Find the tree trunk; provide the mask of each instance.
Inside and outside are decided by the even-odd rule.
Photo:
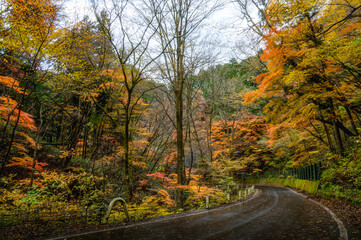
[[[32,187],[35,174],[35,168],[37,160],[37,156],[38,150],[39,141],[40,131],[43,125],[42,116],[42,104],[40,104],[39,115],[40,125],[37,130],[36,136],[35,147],[34,151],[33,156],[32,170],[31,177],[29,185],[29,190]]]
[[[332,153],[336,153],[335,149],[334,149],[330,133],[326,124],[324,120],[324,119],[321,109],[320,111],[321,121],[325,130],[329,146]]]
[[[213,162],[213,153],[211,144],[212,138],[211,140],[212,136],[212,128],[213,120],[212,122],[213,118],[213,110],[212,110],[209,117],[209,133],[207,137],[207,143],[209,154],[209,161],[212,162]]]
[[[185,170],[184,145],[183,140],[183,94],[181,90],[182,86],[176,92],[176,123],[177,143],[176,141],[177,147],[177,162],[176,166],[177,174],[177,183],[180,185],[186,185]],[[183,197],[182,190],[178,190],[177,195],[177,207],[182,209],[183,205]]]
[[[132,200],[133,193],[132,188],[132,173],[129,150],[130,136],[130,132],[129,128],[130,122],[130,117],[128,111],[126,111],[125,115],[125,132],[124,151],[124,162],[125,160],[124,169],[125,178],[126,194],[126,198],[127,202],[131,202]]]
[[[346,110],[350,121],[355,134],[355,135],[359,136],[360,135],[357,128],[351,112],[351,111],[348,106],[345,106],[345,108]]]
[[[335,140],[336,144],[337,153],[342,156],[344,155],[344,148],[342,139],[340,129],[337,123],[337,118],[336,114],[334,110],[334,106],[332,100],[330,100],[331,102],[331,111],[332,121],[334,129]]]

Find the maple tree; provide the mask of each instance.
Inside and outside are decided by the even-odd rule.
[[[215,150],[213,158],[214,162],[212,163],[213,171],[212,173],[217,181],[223,181],[224,174],[234,179],[239,179],[242,175],[254,173],[260,171],[264,168],[266,163],[271,160],[272,155],[271,151],[266,148],[265,138],[264,138],[267,126],[263,118],[251,115],[241,117],[238,121],[221,121],[214,123],[213,128],[212,144]]]
[[[251,102],[260,97],[267,98],[270,102],[265,106],[266,120],[275,125],[269,135],[274,146],[283,141],[286,149],[294,148],[295,152],[289,156],[293,159],[291,165],[312,162],[324,153],[323,146],[327,146],[330,151],[344,157],[350,143],[355,136],[359,136],[358,124],[357,120],[359,112],[357,105],[353,100],[359,90],[357,83],[352,80],[356,75],[346,77],[351,71],[347,70],[348,66],[354,70],[359,62],[354,54],[352,60],[348,59],[350,66],[339,60],[341,56],[346,57],[345,48],[350,48],[352,43],[353,51],[359,52],[359,47],[355,42],[358,34],[353,30],[357,25],[357,12],[360,7],[356,2],[334,1],[327,3],[320,1],[289,1],[287,4],[272,0],[266,12],[267,20],[269,24],[268,33],[264,38],[266,46],[261,59],[267,62],[268,72],[257,77],[256,81],[260,84],[257,90],[245,95],[245,102]],[[342,35],[349,31],[354,32],[355,38]],[[277,154],[282,155],[282,151]]]
[[[7,11],[1,11],[1,30],[3,34],[0,45],[1,50],[2,82],[5,86],[10,87],[9,83],[13,82],[11,87],[17,94],[16,99],[7,97],[2,97],[2,106],[3,110],[2,117],[7,113],[8,115],[3,128],[1,142],[8,148],[3,150],[1,172],[8,161],[12,151],[13,143],[17,144],[17,147],[22,146],[17,141],[19,134],[26,138],[32,145],[38,147],[27,134],[17,131],[17,127],[32,127],[32,130],[36,129],[32,116],[22,111],[26,100],[34,90],[36,80],[40,80],[34,71],[38,68],[47,48],[45,47],[51,40],[51,35],[54,31],[57,18],[58,8],[56,4],[50,1],[4,1],[4,6]],[[28,152],[23,148],[23,155],[24,159],[19,158],[14,162],[23,162],[28,168],[37,167],[36,159],[32,160],[25,152]],[[12,128],[12,133],[6,136],[9,126]],[[17,75],[17,80],[8,77]],[[9,125],[9,120],[14,122]],[[19,87],[21,83],[23,86]]]
[[[1,139],[1,150],[0,152],[2,156],[1,167],[1,173],[5,167],[8,168],[17,167],[24,168],[28,170],[32,170],[32,164],[33,160],[29,155],[29,148],[35,148],[35,141],[29,136],[29,132],[37,130],[33,116],[19,109],[19,103],[8,95],[4,95],[0,97],[0,124],[2,132]],[[0,82],[3,87],[18,93],[22,94],[26,91],[20,87],[18,81],[10,77],[0,76]],[[42,170],[41,164],[37,163],[35,167],[39,170]],[[8,156],[12,156],[9,162],[7,159]],[[7,92],[5,88],[3,92]]]

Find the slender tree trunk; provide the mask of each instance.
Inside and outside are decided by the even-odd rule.
[[[88,134],[89,130],[88,132],[88,128],[86,125],[84,128],[84,136],[83,145],[82,152],[82,156],[85,160],[87,153],[87,148]]]
[[[79,136],[84,126],[83,121],[84,123],[84,119],[89,113],[91,108],[89,107],[88,109],[84,110],[84,112],[79,120],[79,122],[75,124],[74,125],[74,130],[69,139],[70,144],[68,145],[68,149],[67,149],[70,154],[64,159],[62,169],[66,168],[69,164],[73,155],[73,153],[76,149],[76,147],[78,142]]]
[[[200,153],[201,156],[205,155],[204,154],[201,143],[199,137],[195,123],[195,122],[192,115],[190,115],[191,120],[194,131],[194,133],[198,146]]]
[[[332,121],[334,129],[335,140],[337,147],[337,153],[342,156],[344,155],[344,148],[342,139],[340,129],[337,124],[337,118],[336,114],[334,110],[334,106],[332,100],[330,100],[331,104],[331,109]]]
[[[328,128],[324,120],[324,119],[321,109],[320,111],[321,121],[325,130],[329,146],[332,153],[336,153],[335,148],[334,149],[333,145],[330,133]]]
[[[177,139],[176,137],[177,143],[176,141],[177,149],[177,162],[176,166],[177,176],[177,183],[180,185],[185,185],[186,183],[185,172],[185,161],[184,152],[183,131],[183,91],[180,90],[184,87],[180,86],[181,89],[177,89],[176,94],[176,129]],[[182,190],[178,190],[177,193],[177,207],[182,209],[183,205],[183,195]]]
[[[342,156],[343,156],[344,152],[344,148],[341,135],[339,127],[337,125],[336,120],[333,120],[333,124],[335,137],[337,148],[337,153]]]
[[[19,106],[18,114],[12,133],[10,143],[5,156],[2,162],[0,172],[0,177],[2,173],[5,166],[8,161],[9,157],[10,157],[11,149],[15,136],[15,131],[18,125],[20,117],[21,111]]]
[[[40,102],[39,116],[40,124],[38,128],[37,127],[37,131],[35,143],[35,147],[34,151],[33,156],[32,170],[31,177],[29,185],[29,190],[32,187],[33,183],[33,181],[35,173],[35,168],[37,160],[37,156],[38,150],[40,131],[42,127],[43,123],[42,118],[42,105]]]
[[[26,82],[26,85],[22,93],[22,97],[20,102],[17,107],[18,107],[18,114],[16,119],[15,124],[13,128],[11,137],[8,149],[7,148],[6,155],[3,157],[0,170],[0,177],[10,157],[12,145],[14,141],[16,129],[17,129],[20,118],[21,112],[21,108],[23,105],[25,101],[26,97],[26,92],[29,86],[30,77],[29,77]],[[8,124],[10,117],[11,116],[9,116],[7,124]],[[13,111],[14,113],[16,109],[14,109]],[[1,139],[5,141],[7,140],[5,139]],[[11,113],[8,114],[12,114],[12,112]],[[4,131],[6,130],[5,128]]]
[[[208,135],[207,138],[207,143],[209,154],[209,161],[212,162],[213,162],[213,153],[211,144],[212,138],[212,132],[213,116],[213,110],[212,110],[209,117],[209,126],[208,124],[209,131],[207,135]]]
[[[92,176],[94,174],[95,166],[95,160],[94,156],[97,151],[99,145],[100,139],[102,135],[103,131],[104,123],[102,120],[101,123],[99,125],[98,129],[95,133],[95,138],[93,142],[93,149],[89,157],[89,160],[92,161],[92,165],[91,172]],[[103,120],[103,117],[102,118]]]
[[[125,118],[125,132],[124,151],[124,162],[125,160],[124,169],[125,178],[126,194],[126,198],[127,202],[131,202],[133,194],[132,189],[132,173],[129,150],[130,138],[130,132],[129,128],[130,124],[130,117],[128,112],[126,109]]]
[[[354,120],[351,112],[348,106],[345,106],[345,108],[346,110],[350,121],[355,134],[355,135],[359,136],[360,135],[358,131]]]
[[[188,172],[189,176],[187,181],[188,185],[191,179],[191,173],[194,162],[194,155],[192,143],[191,128],[191,126],[190,121],[191,121],[190,117],[190,113],[188,113],[187,127],[188,135],[188,142],[190,149],[190,159],[189,170]]]

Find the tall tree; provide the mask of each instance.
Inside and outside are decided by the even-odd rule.
[[[155,14],[149,9],[138,7],[131,1],[114,1],[111,6],[104,9],[100,6],[105,6],[109,3],[106,1],[93,1],[93,11],[96,15],[97,21],[103,33],[109,41],[112,50],[115,54],[116,61],[114,68],[117,74],[120,74],[123,81],[122,87],[124,91],[125,96],[119,100],[123,110],[124,122],[124,127],[123,131],[124,141],[122,141],[124,148],[124,172],[127,201],[131,201],[133,196],[132,161],[130,146],[132,139],[132,122],[135,116],[137,106],[141,103],[141,97],[148,91],[154,87],[150,86],[146,89],[140,87],[147,77],[147,72],[151,63],[162,54],[162,51],[155,56],[148,53],[150,44],[157,30],[151,27],[155,22]]]
[[[327,2],[314,0],[316,1],[290,1],[286,3],[278,1],[271,1],[265,12],[267,19],[270,25],[268,34],[264,38],[266,48],[262,56],[263,60],[267,62],[268,72],[260,75],[257,80],[260,84],[257,90],[246,95],[246,101],[252,101],[261,96],[270,100],[265,109],[268,120],[272,123],[282,124],[277,129],[290,130],[291,135],[294,128],[307,136],[311,144],[313,138],[318,139],[320,144],[328,146],[330,150],[344,157],[346,147],[349,143],[351,137],[359,135],[354,119],[358,118],[358,107],[352,103],[352,92],[358,91],[358,87],[353,80],[356,75],[351,74],[348,78],[344,78],[345,69],[349,74],[353,70],[346,70],[346,65],[339,60],[341,56],[348,55],[337,51],[349,46],[346,42],[350,41],[354,43],[355,38],[343,35],[344,31],[352,30],[359,18],[356,12],[360,10],[360,4],[355,1],[342,1],[342,0]],[[300,158],[309,161],[313,158],[307,156]],[[355,61],[348,66],[355,69]],[[357,52],[359,46],[355,43],[355,49]],[[336,4],[343,7],[335,9]],[[272,131],[277,135],[280,131]],[[333,15],[338,17],[333,19]]]
[[[199,28],[205,19],[215,12],[222,5],[220,1],[192,0],[177,0],[167,1],[162,4],[162,1],[154,0],[148,0],[144,3],[153,10],[156,18],[156,24],[152,25],[154,29],[156,29],[161,49],[165,49],[161,62],[159,62],[158,67],[161,73],[161,77],[170,84],[171,89],[174,95],[175,113],[175,121],[177,137],[177,180],[179,185],[186,185],[185,163],[184,142],[184,126],[183,122],[184,118],[184,98],[183,100],[186,75],[187,75],[185,66],[187,61],[188,47],[192,41],[192,37]],[[183,202],[183,195],[180,189],[177,196],[177,206],[182,208]]]
[[[1,157],[2,155],[0,174],[2,173],[3,167],[9,160],[11,153],[12,144],[14,141],[16,129],[19,125],[21,112],[25,105],[26,101],[34,91],[38,83],[45,79],[45,74],[39,74],[38,70],[40,70],[42,61],[50,50],[50,44],[53,39],[60,9],[55,1],[45,0],[24,1],[20,0],[14,1],[3,1],[5,11],[0,12],[1,16],[1,25],[0,29],[2,36],[0,44],[1,63],[9,67],[4,68],[2,75],[7,75],[11,76],[21,69],[22,74],[18,81],[24,86],[22,93],[18,95],[17,104],[13,105],[13,109],[9,110],[9,118],[14,112],[18,112],[18,116],[13,126],[13,130],[9,139],[3,134],[0,141],[9,143],[6,149],[1,148]],[[9,120],[3,127],[3,133],[5,133],[5,129],[9,127]]]

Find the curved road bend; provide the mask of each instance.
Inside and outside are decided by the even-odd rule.
[[[332,218],[328,212],[318,205],[295,193],[286,188],[271,186],[257,186],[258,191],[252,200],[232,205],[222,208],[176,217],[163,219],[155,221],[144,222],[114,229],[66,237],[57,239],[77,239],[92,240],[123,239],[169,239],[173,240],[178,239],[225,239],[229,240],[236,239],[333,239],[340,238],[340,232],[337,224]]]

